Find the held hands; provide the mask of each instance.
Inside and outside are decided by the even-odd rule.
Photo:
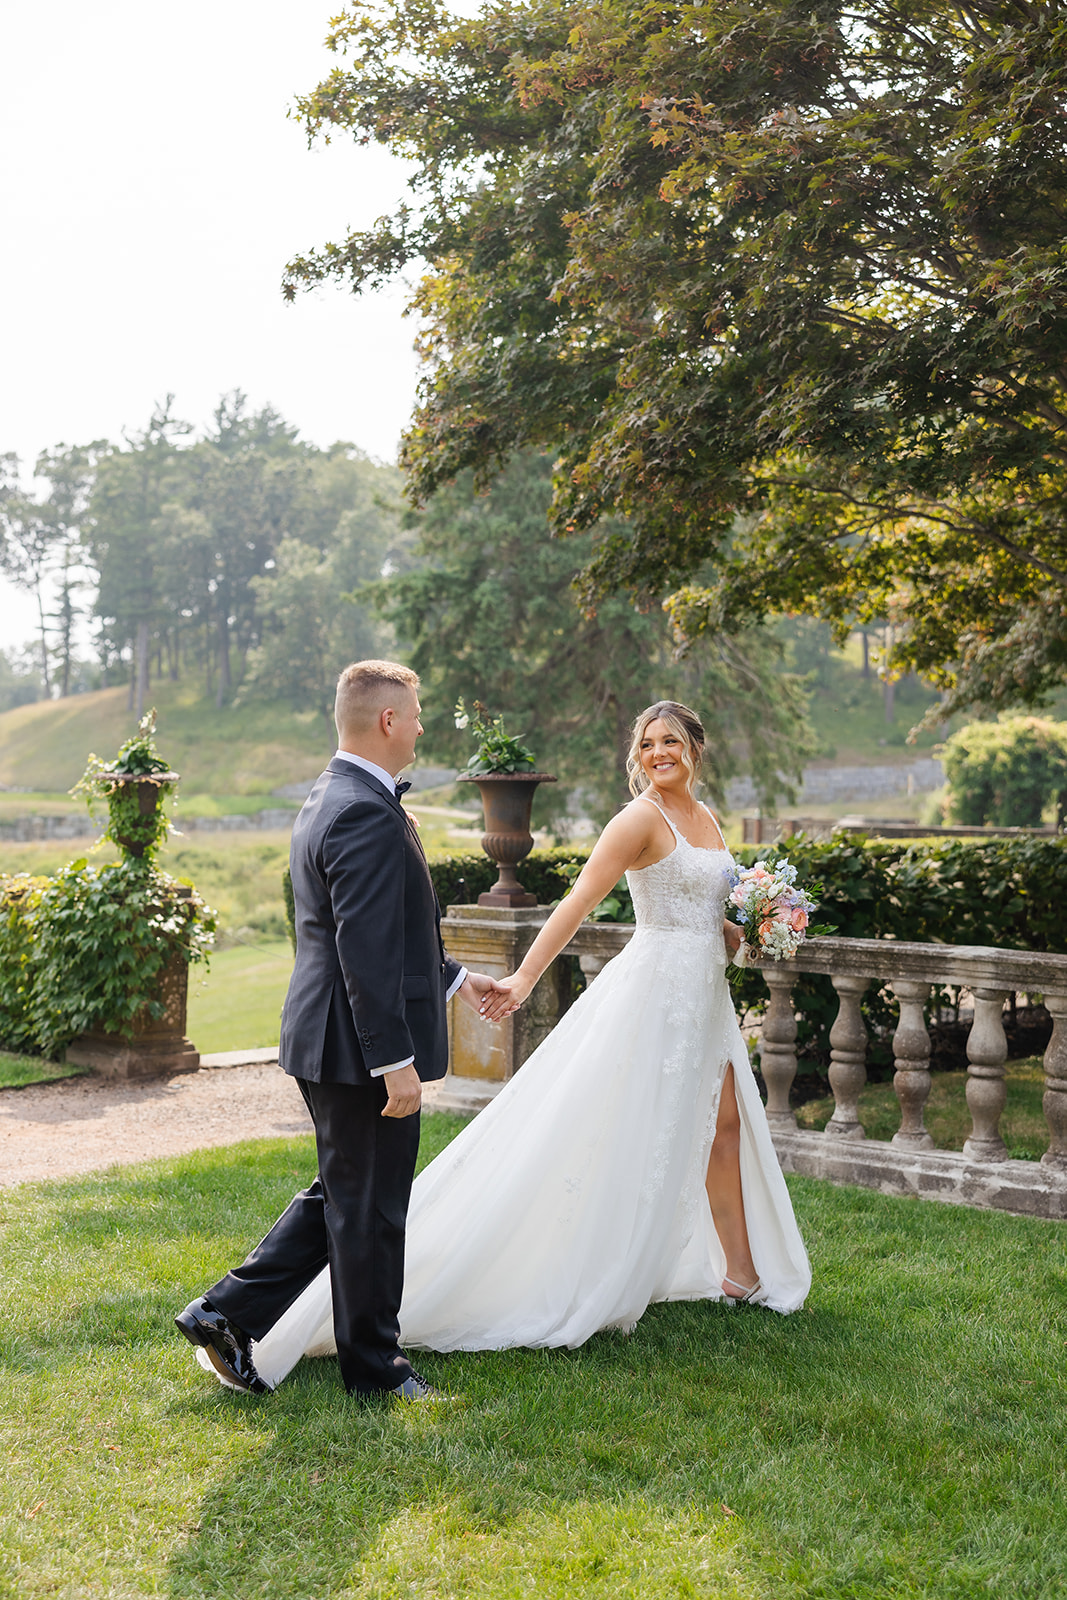
[[[494,984],[494,992],[483,997],[479,1013],[485,1021],[497,1022],[516,1012],[535,986],[520,970],[514,974]]]
[[[500,989],[499,981],[487,975],[472,972],[468,972],[464,982],[456,992],[456,997],[464,1001],[467,1006],[480,1014],[484,999]]]

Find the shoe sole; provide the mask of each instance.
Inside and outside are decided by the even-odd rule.
[[[230,1384],[247,1393],[257,1392],[226,1363],[212,1342],[202,1331],[199,1326],[193,1319],[183,1320],[184,1314],[179,1314],[174,1320],[176,1328],[196,1347],[203,1348],[216,1371]],[[268,1392],[266,1384],[262,1392]]]

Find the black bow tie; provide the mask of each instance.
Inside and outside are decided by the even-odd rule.
[[[399,800],[411,787],[411,781],[398,781],[395,785],[395,797]]]

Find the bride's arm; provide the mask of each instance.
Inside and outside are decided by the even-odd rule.
[[[553,910],[517,971],[511,977],[501,980],[495,992],[485,995],[479,1013],[487,1020],[498,1021],[519,1007],[556,956],[564,949],[587,916],[610,892],[624,872],[637,864],[653,840],[660,819],[648,804],[632,804],[607,824],[568,896]]]

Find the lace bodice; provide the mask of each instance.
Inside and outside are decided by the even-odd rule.
[[[728,876],[733,866],[733,859],[728,850],[697,847],[688,842],[655,800],[650,800],[661,812],[675,836],[675,849],[660,861],[626,873],[633,900],[638,931],[652,930],[688,933],[706,938],[725,965],[722,929],[723,911],[729,888]]]

